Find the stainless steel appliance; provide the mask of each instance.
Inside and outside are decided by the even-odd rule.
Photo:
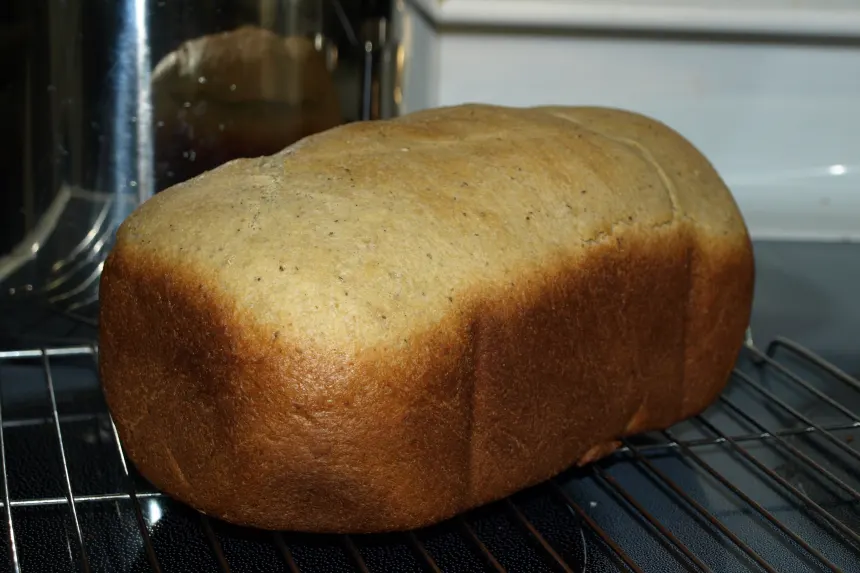
[[[0,165],[0,313],[25,316],[5,330],[31,330],[33,316],[61,313],[93,326],[101,267],[118,224],[143,200],[163,189],[235,157],[272,153],[300,138],[344,122],[378,117],[398,111],[391,103],[392,51],[396,41],[386,23],[391,11],[389,2],[342,2],[338,0],[91,0],[47,1],[9,0],[0,6],[0,123],[3,135]]]
[[[99,389],[95,364],[98,351],[91,326],[64,313],[40,313],[28,308],[0,315],[0,540],[0,569],[12,571],[179,571],[468,572],[491,571],[767,571],[860,571],[860,345],[857,330],[860,246],[851,242],[775,241],[760,235],[755,242],[758,276],[752,340],[742,354],[727,391],[709,411],[668,431],[631,439],[612,457],[442,524],[415,532],[367,536],[307,535],[242,529],[200,515],[156,491],[126,462]],[[330,34],[341,70],[346,46],[357,46],[351,84],[359,97],[342,97],[353,118],[368,110],[432,100],[433,89],[418,91],[434,77],[432,60],[438,48],[443,60],[468,62],[488,43],[514,57],[525,52],[537,78],[558,75],[556,68],[539,69],[543,59],[530,57],[559,43],[559,34],[489,33],[468,27],[469,18],[478,19],[477,2],[415,0],[410,21],[387,28],[378,22]],[[750,165],[747,149],[739,156],[717,145],[727,122],[718,113],[762,99],[742,77],[702,104],[698,87],[672,101],[659,92],[657,114],[679,110],[674,122],[702,129],[697,136],[715,149],[732,183],[738,164]],[[776,133],[778,122],[804,126],[809,164],[815,162],[813,149],[831,149],[855,134],[819,131],[802,97],[824,97],[805,84],[800,93],[748,121],[762,133]],[[656,47],[636,44],[629,35],[608,40],[582,33],[579,41],[600,43],[607,60],[633,62],[619,77],[633,76],[644,58],[653,67],[670,57],[686,63],[711,48],[692,46],[685,52],[671,52],[662,37]],[[792,76],[824,69],[848,69],[851,45],[828,43],[825,51],[810,39],[783,49],[805,63],[809,52],[833,67],[785,68]],[[516,89],[494,89],[484,99],[465,82],[443,81],[442,104],[456,97],[497,100],[545,96],[515,74]],[[785,205],[773,200],[769,212],[756,187],[734,183],[756,231],[779,219]],[[524,13],[521,2],[493,3],[500,13],[545,15],[567,3],[530,1]],[[741,42],[745,48],[722,47],[733,63],[724,67],[719,57],[708,60],[718,72],[759,56],[761,51]],[[850,101],[851,74],[829,84],[829,112]],[[792,202],[804,191],[818,193],[822,183],[840,191],[831,180],[785,181]],[[770,37],[765,45],[771,78],[790,57],[776,54],[782,46]],[[460,15],[455,26],[441,20],[436,27],[414,13],[418,9]],[[414,53],[388,41],[403,31],[406,46],[438,41],[434,48]],[[767,162],[753,163],[751,181],[771,180]],[[487,85],[474,66],[467,71],[478,78],[471,87]],[[606,97],[628,97],[613,84]],[[571,92],[561,90],[550,95],[558,102]],[[798,219],[787,217],[781,228],[793,228]],[[697,74],[705,67],[697,60],[688,66]],[[708,108],[705,119],[688,111]],[[372,98],[391,92],[389,103]],[[514,74],[507,60],[498,66]],[[779,336],[788,332],[802,344]],[[782,93],[789,80],[779,76]]]

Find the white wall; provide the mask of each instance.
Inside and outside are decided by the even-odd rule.
[[[408,9],[415,33],[404,101],[408,110],[473,101],[522,106],[542,104],[592,104],[622,107],[652,115],[678,129],[702,149],[730,184],[755,238],[860,239],[860,42],[801,42],[790,37],[771,41],[712,40],[704,36],[664,37],[554,31],[438,28],[437,33],[427,18],[426,10]],[[496,0],[514,5],[519,0]],[[447,0],[455,5],[468,0]]]

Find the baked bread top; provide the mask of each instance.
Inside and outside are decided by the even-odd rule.
[[[658,122],[625,111],[597,108],[554,108],[512,109],[478,104],[421,111],[395,120],[349,124],[307,138],[271,157],[236,160],[155,196],[128,218],[117,235],[120,248],[140,247],[161,260],[201,274],[277,336],[309,342],[315,347],[353,352],[370,346],[408,347],[411,335],[431,327],[452,311],[463,311],[475,297],[493,299],[508,289],[527,289],[529,274],[574,265],[590,243],[609,237],[620,225],[646,234],[653,226],[686,225],[699,241],[713,242],[728,252],[749,240],[734,200],[713,168],[685,139]]]

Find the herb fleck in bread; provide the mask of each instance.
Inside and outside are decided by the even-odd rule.
[[[212,516],[262,528],[328,532],[372,532],[425,526],[544,480],[571,466],[611,453],[620,437],[673,424],[706,408],[723,389],[742,343],[751,308],[755,266],[747,230],[731,194],[707,160],[678,133],[646,117],[613,109],[552,107],[525,109],[467,105],[419,112],[395,120],[351,124],[309,137],[274,156],[233,161],[151,198],[123,223],[101,279],[100,367],[106,398],[129,456],[156,486]]]

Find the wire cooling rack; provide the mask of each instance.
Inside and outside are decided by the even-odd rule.
[[[432,528],[405,533],[368,536],[305,535],[241,529],[201,515],[155,491],[126,460],[99,390],[95,368],[97,349],[85,346],[0,352],[0,469],[2,473],[3,561],[12,572],[71,571],[231,571],[403,571],[767,571],[860,571],[860,455],[854,439],[860,436],[860,381],[793,342],[779,338],[764,351],[746,347],[726,391],[706,413],[669,430],[626,440],[620,450],[608,458]]]

